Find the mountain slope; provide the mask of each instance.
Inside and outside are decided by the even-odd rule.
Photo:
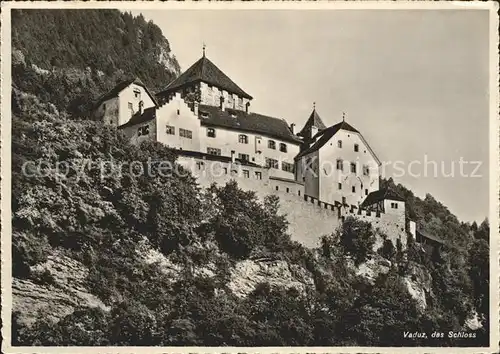
[[[83,116],[88,114],[93,102],[101,95],[115,86],[117,82],[133,77],[138,77],[154,92],[167,84],[179,75],[180,66],[172,54],[168,40],[163,35],[160,28],[151,22],[147,22],[142,16],[134,17],[128,13],[122,13],[117,10],[12,10],[12,21],[13,82],[20,90],[34,94],[54,104],[60,110],[66,110],[70,113]]]
[[[276,196],[260,202],[253,193],[241,190],[233,183],[201,191],[190,173],[167,176],[156,173],[134,174],[127,170],[133,161],[145,167],[149,160],[175,163],[175,153],[161,144],[150,142],[134,147],[118,130],[87,118],[91,102],[123,76],[138,74],[153,89],[164,85],[178,70],[165,40],[153,24],[117,11],[91,10],[86,16],[70,11],[15,11],[13,65],[12,172],[12,241],[14,288],[13,343],[25,345],[98,345],[283,346],[298,345],[321,346],[344,345],[388,346],[445,345],[485,346],[488,332],[488,223],[478,226],[461,223],[430,196],[421,201],[401,186],[396,186],[408,195],[413,217],[431,227],[450,243],[440,255],[427,255],[412,241],[406,253],[387,242],[377,255],[372,252],[374,229],[368,224],[347,218],[343,227],[324,237],[321,247],[311,250],[291,241]],[[474,330],[475,338],[467,341],[455,338],[408,340],[401,336],[402,329],[410,331],[461,330],[476,308],[484,328]],[[44,41],[54,32],[54,44]]]

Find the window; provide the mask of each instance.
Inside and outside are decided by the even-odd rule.
[[[141,91],[137,89],[135,89],[133,90],[134,94],[134,97],[138,99],[140,99],[141,95]]]
[[[187,139],[192,139],[192,131],[181,128],[180,127],[179,132],[180,137],[189,138]]]
[[[147,125],[143,126],[138,128],[138,136],[142,136],[150,134],[149,133],[149,126]]]
[[[196,164],[198,169],[201,170],[204,164],[202,161],[197,161]]]
[[[341,148],[342,148],[342,142],[340,139],[338,142],[338,147]]]
[[[238,98],[238,102],[239,106],[242,106],[243,104],[243,98],[239,97]]]
[[[365,189],[365,195],[368,195],[368,189]]]
[[[359,145],[358,144],[354,144],[354,151],[357,152],[359,151]]]
[[[177,109],[177,115],[180,115],[180,109]]]
[[[285,162],[282,162],[282,170],[284,171],[293,173],[294,171],[294,164],[289,163]]]
[[[354,186],[352,186],[352,193],[355,193],[356,191],[356,187]]]
[[[216,133],[214,128],[207,128],[207,137],[214,138],[216,137]]]
[[[166,134],[171,135],[175,135],[175,128],[176,127],[167,125],[166,128]]]
[[[338,183],[338,190],[341,190],[342,188],[342,183]]]
[[[391,201],[391,208],[396,209],[398,209],[398,203],[392,203]]]
[[[250,159],[248,154],[244,154],[240,153],[238,155],[238,159],[242,160],[243,161],[249,161]]]
[[[224,170],[224,174],[227,174],[228,172],[227,167],[224,167],[223,170]]]
[[[351,173],[356,173],[356,163],[351,163]]]
[[[272,140],[269,140],[268,143],[268,148],[271,149],[275,150],[276,148],[276,142]]]
[[[365,176],[369,176],[370,173],[369,166],[365,166],[367,165],[363,166],[363,175]]]
[[[279,190],[279,186],[277,186],[275,188],[277,192]]]
[[[256,171],[255,174],[256,179],[261,180],[262,180],[262,173],[260,171]]]
[[[103,110],[106,110],[106,103],[104,103],[103,106]]]
[[[239,137],[239,143],[246,144],[248,144],[248,136],[243,134],[240,134]]]
[[[346,204],[346,197],[342,197],[342,203],[345,204]]]
[[[128,109],[132,111],[133,112],[134,111],[133,106],[134,105],[130,102],[128,102]]]
[[[279,169],[279,164],[278,160],[269,158],[266,158],[266,167],[271,168]]]
[[[336,167],[338,171],[339,170],[343,171],[343,160],[339,159],[337,159],[336,163]]]
[[[211,155],[221,156],[221,149],[217,148],[215,148],[207,147],[207,153]]]
[[[285,152],[286,154],[287,150],[287,145],[284,143],[280,143],[280,150],[281,152]]]
[[[244,178],[249,178],[249,170],[243,170],[243,174]]]
[[[289,193],[289,188],[287,186],[286,191],[286,193]]]

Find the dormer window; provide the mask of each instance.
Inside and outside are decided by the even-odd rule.
[[[338,148],[342,148],[342,142],[340,139],[338,142]]]

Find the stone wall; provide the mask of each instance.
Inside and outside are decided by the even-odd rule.
[[[280,199],[280,212],[286,215],[289,223],[288,231],[292,239],[308,247],[318,247],[322,236],[332,234],[341,224],[346,217],[351,216],[372,223],[374,230],[386,235],[396,247],[398,238],[406,248],[405,214],[403,209],[398,213],[376,213],[345,206],[331,204],[323,202],[309,196],[304,195],[304,184],[290,180],[278,179],[269,176],[268,169],[256,166],[248,166],[227,162],[213,161],[181,156],[177,161],[190,170],[196,176],[201,187],[207,187],[214,183],[223,185],[231,180],[235,180],[241,189],[254,191],[259,199],[263,199],[266,195],[277,195]],[[382,245],[382,239],[377,239],[376,249]],[[261,179],[256,177],[256,173],[260,173]],[[249,172],[244,174],[244,170]]]

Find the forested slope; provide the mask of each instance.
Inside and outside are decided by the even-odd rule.
[[[153,23],[111,10],[89,10],[85,17],[70,10],[58,11],[24,10],[13,13],[13,47],[12,186],[13,259],[14,293],[13,343],[19,345],[92,345],[289,346],[374,345],[378,346],[449,345],[473,346],[487,345],[488,321],[488,221],[479,226],[462,223],[430,195],[422,200],[400,185],[395,187],[408,198],[410,216],[448,242],[441,254],[427,255],[412,241],[406,253],[388,242],[376,253],[371,252],[376,231],[368,224],[347,218],[344,227],[324,237],[322,247],[311,251],[289,240],[286,219],[279,213],[279,199],[270,197],[262,204],[253,193],[240,190],[234,183],[201,191],[189,173],[161,176],[153,172],[140,175],[129,173],[130,162],[146,166],[148,159],[175,162],[176,154],[157,142],[133,147],[118,131],[87,118],[91,103],[121,78],[138,75],[152,90],[160,88],[178,73],[178,66],[162,33]],[[447,338],[447,331],[465,329],[475,310],[483,327],[469,331],[475,338]],[[419,274],[426,279],[426,306],[421,306],[409,292],[408,283],[421,281]],[[402,331],[443,331],[446,338],[405,339]],[[370,260],[384,265],[370,278],[359,274],[359,269]],[[57,311],[45,304],[59,300]],[[40,40],[49,35],[55,42]]]

